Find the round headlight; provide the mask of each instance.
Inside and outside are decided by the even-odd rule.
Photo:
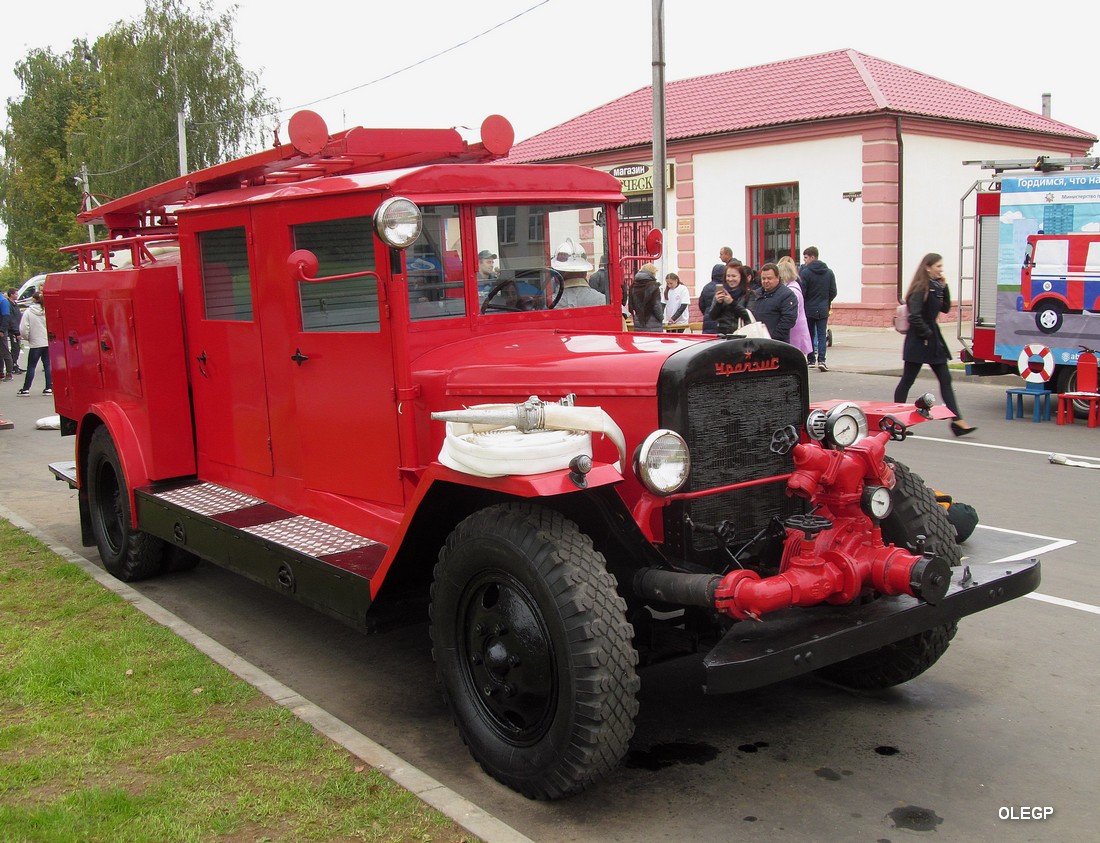
[[[635,472],[647,489],[656,494],[663,495],[672,494],[681,488],[686,481],[690,470],[690,458],[686,442],[678,433],[664,428],[653,432],[644,440],[635,455]]]
[[[387,245],[402,250],[407,248],[416,241],[422,231],[422,214],[418,206],[410,200],[400,197],[391,197],[381,204],[374,215],[376,232]]]
[[[849,402],[845,402],[837,405],[828,412],[826,419],[826,442],[841,448],[849,447],[864,438],[868,435],[868,422],[865,413],[856,405]]]

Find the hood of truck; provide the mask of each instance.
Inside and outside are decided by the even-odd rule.
[[[717,342],[712,336],[667,334],[570,332],[540,330],[521,330],[489,335],[444,346],[429,352],[413,362],[414,379],[432,383],[440,397],[464,400],[487,396],[518,396],[520,401],[533,394],[550,401],[572,392],[580,398],[587,396],[655,396],[660,369],[671,354],[702,342]]]

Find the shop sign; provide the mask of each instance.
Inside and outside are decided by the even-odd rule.
[[[635,163],[616,166],[610,170],[610,174],[620,181],[622,192],[626,195],[633,195],[649,193],[653,193],[653,168],[651,164],[645,163]],[[666,188],[670,189],[674,183],[674,165],[669,161],[666,165]]]

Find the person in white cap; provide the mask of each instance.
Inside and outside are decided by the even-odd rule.
[[[551,262],[551,269],[561,277],[564,289],[556,307],[561,308],[590,307],[606,304],[606,299],[602,293],[592,288],[587,281],[587,275],[593,269],[582,246],[577,246],[569,239],[559,246],[556,256]]]

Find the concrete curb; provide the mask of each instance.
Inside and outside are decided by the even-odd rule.
[[[43,532],[0,504],[0,516],[46,545],[52,552],[81,568],[102,586],[118,595],[153,620],[171,630],[184,640],[339,745],[474,835],[489,843],[535,843],[527,837],[329,713],[222,645],[80,555]]]

